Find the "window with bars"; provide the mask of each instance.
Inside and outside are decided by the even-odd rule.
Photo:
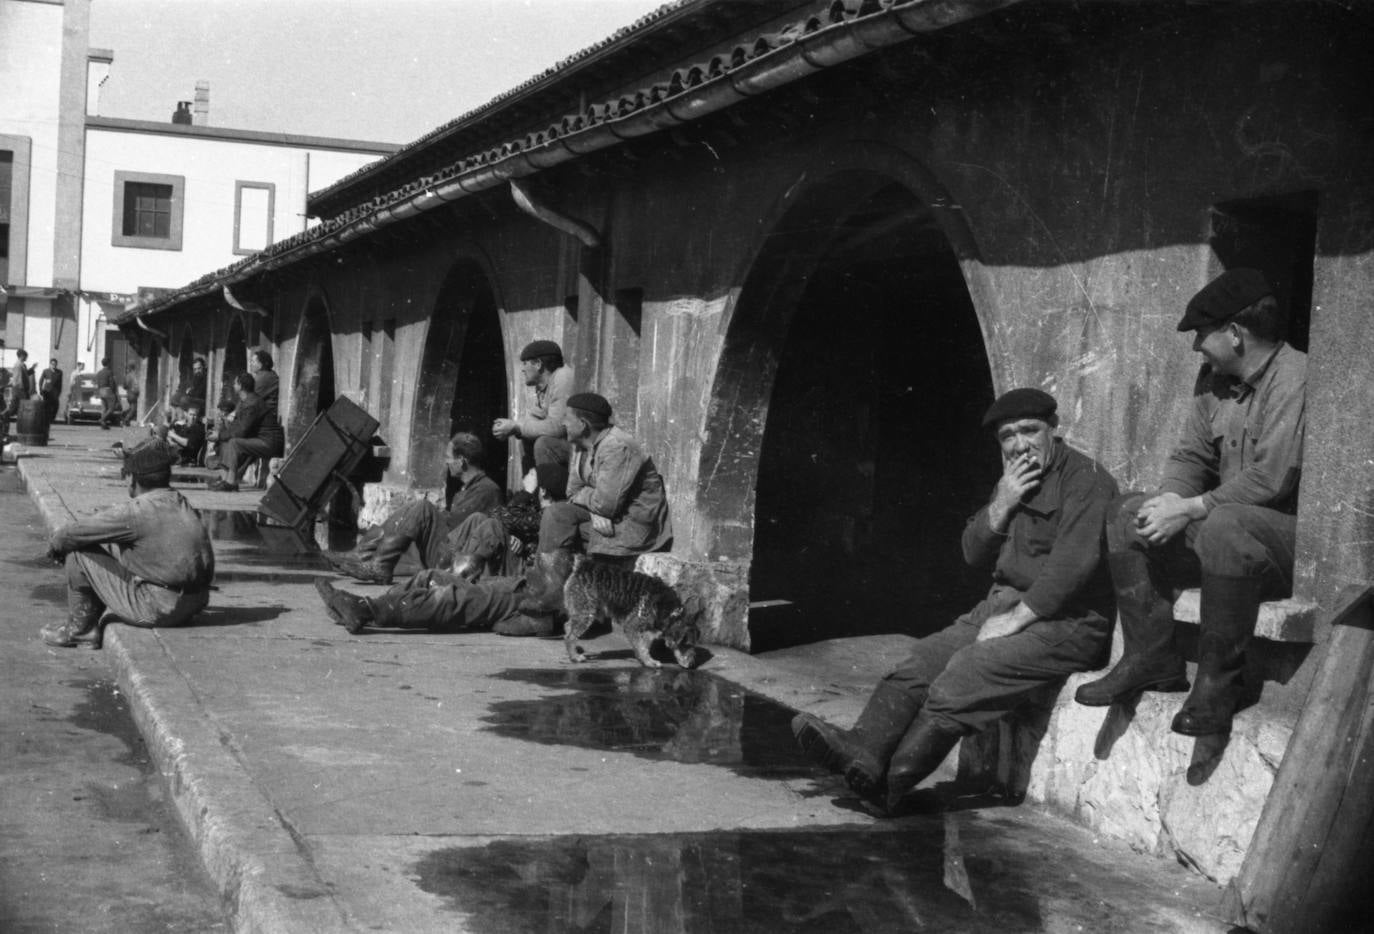
[[[129,182],[125,184],[124,198],[123,235],[127,237],[153,237],[165,239],[170,238],[173,189],[171,185],[167,185],[139,182]]]

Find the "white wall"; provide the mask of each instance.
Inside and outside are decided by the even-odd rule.
[[[31,139],[31,165],[28,195],[28,235],[26,239],[26,270],[16,270],[11,261],[10,283],[40,286],[52,285],[58,177],[58,146],[64,10],[62,5],[11,0],[0,0],[0,134]]]
[[[321,187],[377,158],[363,153],[320,152],[259,142],[163,135],[153,132],[87,128],[81,287],[87,291],[133,293],[139,287],[179,288],[204,275],[244,259],[234,252],[236,182],[272,183],[275,187],[272,238],[279,241],[305,229],[305,199],[310,186]],[[162,174],[184,177],[183,236],[180,251],[113,246],[116,171]],[[330,181],[317,181],[322,171]]]

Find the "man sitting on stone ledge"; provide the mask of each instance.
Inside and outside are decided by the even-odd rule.
[[[1305,428],[1305,355],[1280,340],[1283,315],[1262,272],[1237,268],[1223,274],[1193,296],[1177,329],[1195,332],[1192,347],[1206,359],[1182,440],[1167,462],[1158,493],[1130,493],[1112,507],[1106,531],[1108,556],[1124,638],[1124,655],[1106,678],[1079,687],[1075,699],[1088,706],[1105,706],[1138,696],[1143,690],[1180,691],[1188,689],[1184,659],[1174,642],[1173,599],[1176,589],[1201,584],[1201,615],[1196,684],[1171,724],[1175,732],[1191,736],[1229,733],[1234,712],[1243,701],[1245,656],[1263,598],[1289,595],[1294,570],[1297,493]]]
[[[795,716],[791,727],[804,752],[816,762],[842,775],[855,793],[894,814],[911,805],[915,787],[936,769],[961,737],[986,729],[1047,684],[1104,664],[1110,643],[1111,590],[1101,555],[1101,530],[1108,506],[1117,493],[1117,485],[1106,469],[1055,436],[1057,403],[1049,394],[1024,387],[1004,394],[987,410],[982,425],[994,429],[1005,469],[988,503],[968,521],[961,541],[965,558],[971,567],[991,567],[993,584],[985,599],[947,628],[919,640],[908,659],[880,681],[852,729],[840,730],[809,714]]]
[[[667,550],[672,544],[672,529],[664,484],[651,458],[636,439],[611,423],[612,408],[606,398],[594,393],[580,393],[570,398],[564,420],[568,441],[574,446],[568,473],[567,499],[545,509],[540,520],[539,551],[549,552],[561,549],[581,550],[602,560],[631,565],[639,554]]]
[[[252,374],[240,373],[234,381],[238,397],[234,418],[222,429],[220,453],[222,477],[207,484],[209,490],[223,492],[238,491],[249,462],[255,459],[261,461],[263,470],[270,458],[281,456],[284,450],[284,433],[275,408],[269,408],[255,392],[256,384]]]
[[[570,453],[564,421],[568,401],[573,393],[574,370],[564,363],[561,347],[551,340],[535,340],[521,350],[520,361],[523,382],[534,390],[534,403],[523,416],[497,419],[493,425],[493,435],[501,441],[515,436],[522,441],[522,470],[545,463],[557,463],[566,466]]]
[[[124,469],[130,476],[129,503],[105,509],[88,518],[72,521],[51,532],[48,554],[64,562],[68,586],[68,619],[62,624],[42,628],[41,638],[51,646],[70,647],[86,640],[99,648],[104,618],[142,627],[183,625],[207,605],[214,571],[214,556],[209,536],[199,517],[182,495],[169,488],[171,470],[178,456],[175,450],[158,439],[148,439],[127,452]]]
[[[473,434],[459,432],[451,438],[447,448],[446,467],[449,474],[460,478],[462,487],[446,511],[425,499],[414,500],[401,507],[382,523],[367,530],[350,553],[324,552],[324,556],[335,570],[363,582],[391,584],[395,565],[412,544],[416,546],[423,568],[446,568],[456,552],[448,537],[470,516],[485,514],[502,503],[502,490],[483,470],[483,443]]]

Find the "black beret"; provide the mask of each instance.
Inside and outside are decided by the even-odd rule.
[[[538,463],[535,467],[538,485],[553,499],[558,500],[566,499],[567,493],[569,470],[568,465],[554,462]]]
[[[537,340],[525,345],[520,354],[520,360],[525,361],[545,356],[555,356],[562,358],[562,352],[560,347],[556,342],[548,340]]]
[[[1272,288],[1262,272],[1249,268],[1238,268],[1227,271],[1204,287],[1189,301],[1184,315],[1177,326],[1177,331],[1189,331],[1210,325],[1221,325],[1241,311],[1273,293]]]
[[[169,444],[157,438],[149,438],[126,452],[124,458],[126,472],[135,478],[169,472],[171,468],[180,458],[179,452]]]
[[[1057,409],[1057,401],[1050,395],[1040,390],[1032,388],[1018,388],[1009,391],[1001,396],[989,407],[982,420],[982,427],[993,427],[1004,421],[1023,418],[1034,418],[1047,420],[1054,415]]]
[[[572,396],[567,403],[568,407],[607,419],[611,418],[612,410],[610,404],[603,396],[595,393],[580,393]]]

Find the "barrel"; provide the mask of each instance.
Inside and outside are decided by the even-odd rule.
[[[16,428],[12,439],[18,443],[30,446],[47,446],[49,437],[49,426],[45,401],[40,398],[22,401],[19,406]]]

